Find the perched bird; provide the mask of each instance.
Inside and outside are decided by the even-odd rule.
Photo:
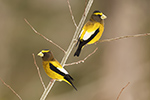
[[[91,16],[91,17],[87,23],[86,23],[82,29],[81,34],[80,32],[79,38],[77,44],[79,43],[78,47],[74,55],[75,56],[77,56],[77,58],[80,54],[82,48],[87,44],[92,44],[98,41],[101,37],[104,30],[104,19],[108,18],[101,12],[96,10],[97,11],[94,11],[92,15]]]
[[[42,50],[42,51],[38,53],[38,57],[39,56],[42,58],[43,62],[43,67],[46,73],[50,78],[55,79],[57,80],[55,81],[64,81],[66,82],[75,88],[75,90],[77,90],[75,86],[73,85],[72,81],[73,79],[69,74],[61,65],[54,57],[51,51],[47,49],[46,49]]]

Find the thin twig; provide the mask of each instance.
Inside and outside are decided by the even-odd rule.
[[[31,28],[35,33],[41,36],[46,40],[51,43],[57,47],[65,53],[67,52],[61,47],[55,43],[54,42],[43,35],[35,30],[33,26],[25,19],[24,18],[25,21]]]
[[[89,11],[92,5],[94,0],[89,0],[87,6],[85,10],[85,15],[83,15],[79,23],[78,27],[77,27],[72,40],[63,58],[61,62],[61,65],[64,67],[65,64],[74,46],[75,45],[74,40],[77,40],[78,36],[83,25]],[[40,99],[41,100],[45,100],[45,99],[50,91],[55,82],[56,81],[53,81],[50,86],[46,88],[46,89],[43,93]]]
[[[85,58],[82,60],[75,62],[63,65],[66,66],[68,66],[81,63],[84,63],[86,59],[90,57],[92,55],[97,51],[98,47],[96,49]]]
[[[119,98],[124,89],[131,83],[129,81],[126,85],[126,86],[123,87],[119,93],[119,95],[118,95],[116,100],[119,100]]]
[[[83,14],[78,26],[78,28],[76,28],[76,30],[74,34],[73,38],[66,52],[66,53],[63,58],[61,62],[61,64],[63,67],[66,62],[75,44],[75,41],[73,40],[77,40],[78,36],[79,35],[81,30],[86,18],[89,11],[91,7],[94,0],[89,0],[85,10],[85,15]]]
[[[87,4],[87,0],[85,0],[85,5],[84,14],[85,16],[85,11]]]
[[[76,25],[75,19],[72,12],[71,6],[69,0],[67,0],[68,5],[70,13],[71,14],[72,20],[76,28],[77,28],[77,23]]]
[[[18,95],[20,94],[18,94],[7,84],[0,78],[0,79],[4,85],[8,87],[20,100],[22,100],[22,98]]]
[[[37,65],[34,53],[32,54],[34,62],[34,63],[37,69],[39,77],[43,86],[44,90],[46,89],[45,85],[42,78],[38,65]]]
[[[150,33],[146,33],[144,34],[140,34],[132,35],[122,36],[109,39],[106,39],[98,41],[98,42],[102,43],[103,42],[108,42],[117,40],[129,38],[134,37],[138,37],[149,36],[150,34]]]
[[[41,96],[40,100],[45,100],[46,99],[45,95],[46,95],[47,96],[54,84],[56,80],[55,79],[51,79],[51,80],[48,85],[44,92],[42,93],[44,94],[46,94]]]

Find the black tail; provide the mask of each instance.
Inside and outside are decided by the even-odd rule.
[[[81,50],[81,48],[78,48],[75,53],[74,56],[75,56],[79,57]]]
[[[77,88],[73,85],[72,81],[74,79],[68,74],[67,73],[64,77],[64,79],[66,79],[73,87],[77,92]]]
[[[79,41],[79,44],[77,49],[74,55],[75,56],[79,57],[82,47],[86,44],[83,42]]]

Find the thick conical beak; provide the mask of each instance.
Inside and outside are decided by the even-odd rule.
[[[41,51],[40,53],[39,51],[38,56],[43,57],[44,55]]]
[[[106,16],[103,14],[102,13],[101,19],[106,19],[108,17]]]

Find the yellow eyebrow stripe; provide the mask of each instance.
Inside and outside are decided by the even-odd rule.
[[[94,15],[103,15],[103,13],[102,13],[96,12],[98,13],[94,13]]]
[[[42,54],[43,53],[51,52],[49,50],[42,50]]]

